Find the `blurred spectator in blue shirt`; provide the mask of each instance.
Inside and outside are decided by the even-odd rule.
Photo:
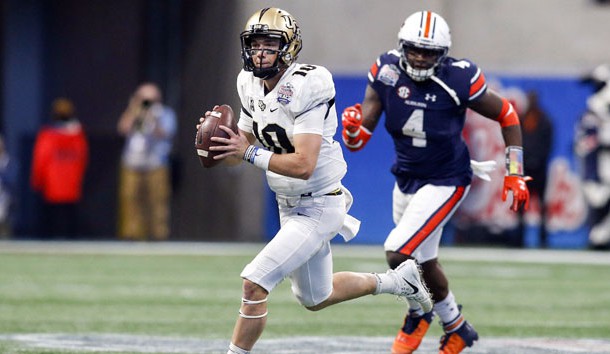
[[[169,157],[172,147],[172,141],[176,131],[177,122],[174,110],[163,104],[161,91],[157,85],[148,82],[140,85],[130,99],[128,106],[119,120],[117,132],[126,138],[121,160],[119,192],[119,224],[118,233],[120,238],[130,240],[166,240],[170,233],[170,210],[171,188]]]

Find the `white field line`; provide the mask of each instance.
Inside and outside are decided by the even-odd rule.
[[[263,247],[265,243],[179,242],[162,242],[150,243],[146,242],[94,241],[9,241],[1,240],[0,245],[0,253],[13,254],[27,253],[40,254],[89,254],[112,255],[195,255],[228,256],[236,255],[253,256]],[[495,261],[529,263],[583,264],[610,265],[610,252],[606,251],[574,250],[556,250],[460,247],[441,247],[438,257],[442,260],[475,261]],[[338,257],[363,258],[374,259],[378,258],[383,259],[384,253],[382,245],[363,245],[333,244],[333,254]]]
[[[39,348],[75,351],[81,353],[94,352],[98,353],[109,352],[149,353],[211,353],[225,354],[228,347],[228,340],[210,340],[198,338],[191,338],[114,334],[13,334],[11,335],[0,335],[0,342],[5,341],[15,343],[21,348]],[[270,339],[261,339],[254,349],[254,353],[279,354],[343,354],[358,353],[375,354],[379,353],[387,354],[392,342],[393,337],[332,337],[311,336]],[[499,354],[516,353],[523,354],[594,353],[610,353],[610,340],[598,339],[527,338],[488,338],[482,338],[464,352],[472,354]],[[426,337],[417,352],[426,353],[435,353],[438,349],[438,339]]]

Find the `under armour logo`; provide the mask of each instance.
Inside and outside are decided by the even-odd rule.
[[[426,101],[430,101],[435,102],[436,100],[436,95],[431,95],[433,94],[426,93],[425,98]]]

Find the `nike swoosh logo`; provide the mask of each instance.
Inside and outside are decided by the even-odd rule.
[[[275,112],[279,107],[274,108],[276,109],[270,109],[270,112]]]
[[[412,294],[415,294],[419,292],[419,291],[418,287],[415,286],[406,279],[404,278],[402,279],[412,288],[413,292]]]
[[[301,212],[297,212],[297,215],[302,216],[310,217],[308,215],[300,213]]]

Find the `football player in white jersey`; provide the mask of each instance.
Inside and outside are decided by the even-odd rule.
[[[411,259],[397,268],[382,274],[346,272],[333,273],[330,240],[339,233],[347,240],[354,236],[359,226],[359,221],[346,214],[352,202],[351,193],[340,183],[347,170],[339,143],[333,140],[338,123],[334,102],[335,90],[331,75],[324,67],[294,62],[302,46],[299,28],[294,18],[286,11],[276,8],[265,8],[255,13],[248,21],[241,35],[243,69],[237,80],[237,88],[242,105],[237,134],[226,127],[222,128],[231,138],[211,138],[225,145],[210,148],[222,152],[214,158],[227,159],[231,163],[244,160],[266,171],[269,186],[275,192],[279,208],[281,229],[264,248],[242,271],[243,291],[241,306],[229,348],[228,353],[249,353],[263,331],[267,318],[267,296],[285,277],[290,279],[293,292],[301,304],[309,310],[316,311],[333,304],[371,294],[390,293],[415,301],[428,310],[432,308],[431,297],[421,279],[418,265]]]

